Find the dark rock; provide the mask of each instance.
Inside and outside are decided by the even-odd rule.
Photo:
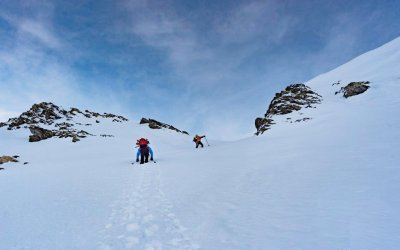
[[[271,102],[263,118],[256,118],[255,122],[255,126],[257,130],[256,135],[263,134],[266,130],[270,129],[271,125],[275,124],[272,117],[276,115],[283,115],[288,114],[292,112],[301,110],[303,108],[313,108],[322,101],[322,97],[307,86],[303,84],[292,84],[285,88],[285,90],[275,94],[275,96]]]
[[[185,131],[182,131],[178,129],[171,125],[160,122],[156,120],[152,119],[141,118],[140,123],[141,124],[148,124],[149,128],[154,129],[160,129],[164,128],[168,129],[181,133],[188,135],[189,135],[189,133]]]
[[[81,140],[77,137],[77,136],[73,136],[72,138],[72,142],[77,142]]]
[[[33,126],[29,127],[29,128],[31,132],[33,134],[29,136],[29,142],[36,142],[38,141],[47,139],[52,137],[55,135],[53,131],[45,129],[36,126]]]
[[[256,118],[255,122],[255,126],[257,130],[264,124],[264,119],[266,118],[262,118],[258,117],[259,118]]]
[[[25,162],[22,164],[26,165],[30,163],[29,162]]]
[[[313,104],[317,104],[321,102],[321,96],[314,92],[308,87],[303,84],[292,84],[294,85],[289,85],[286,89],[276,94],[274,98],[271,102],[265,115],[265,116],[270,115],[282,115],[290,113],[294,111],[297,111],[306,106],[310,106]]]
[[[141,118],[139,125],[140,124],[145,124],[149,123],[149,120],[145,118]]]
[[[256,121],[257,125],[255,126],[258,126],[257,130],[256,135],[262,134],[265,131],[269,129],[274,124],[275,124],[273,119],[269,118],[257,118]]]
[[[311,120],[311,118],[306,117],[304,118],[295,120],[295,122],[303,122],[301,121],[305,122],[303,121]]]
[[[4,170],[4,168],[0,168],[0,170]]]
[[[353,96],[358,95],[365,92],[370,86],[369,87],[370,82],[368,81],[362,81],[360,82],[352,82],[350,83],[346,86],[341,88],[339,91],[335,92],[335,95],[341,93],[343,93],[343,96],[346,98]]]

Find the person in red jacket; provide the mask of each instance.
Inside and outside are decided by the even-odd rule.
[[[140,164],[147,163],[149,158],[149,152],[150,154],[150,161],[153,161],[153,153],[152,149],[148,146],[149,142],[148,139],[144,138],[138,139],[136,145],[139,147],[137,152],[136,161],[137,162],[139,162],[139,154],[140,156]]]
[[[196,143],[196,147],[197,149],[200,144],[202,148],[204,147],[203,142],[202,144],[201,139],[205,137],[205,135],[201,136],[200,136],[196,134],[194,138],[193,137],[193,141]]]

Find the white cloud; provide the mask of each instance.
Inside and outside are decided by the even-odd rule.
[[[50,48],[59,48],[61,47],[61,43],[59,39],[53,33],[49,27],[46,27],[46,25],[40,22],[33,20],[23,20],[17,24],[20,32],[27,33],[41,42],[46,46]]]
[[[37,17],[33,17],[21,16],[0,11],[0,18],[6,21],[16,30],[19,37],[20,41],[33,39],[32,40],[40,43],[40,45],[53,49],[61,49],[62,43],[58,36],[55,33],[52,24],[50,11],[51,12],[53,8],[35,8],[31,11],[35,13]]]
[[[219,17],[215,20],[214,25],[216,30],[219,34],[220,38],[226,43],[245,43],[260,37],[263,36],[263,43],[278,43],[284,38],[289,29],[295,22],[294,16],[284,15],[281,9],[284,5],[278,1],[269,0],[267,1],[247,1],[239,5],[235,8],[227,11],[227,14]]]
[[[0,90],[2,97],[0,100],[0,107],[4,110],[13,110],[14,113],[26,111],[34,102],[53,101],[57,103],[69,103],[80,98],[76,77],[74,73],[67,64],[60,61],[56,54],[48,53],[49,49],[62,49],[62,44],[56,34],[51,31],[52,24],[50,20],[42,18],[50,15],[42,13],[41,18],[36,19],[28,18],[23,16],[11,15],[0,13],[0,17],[8,22],[16,31],[15,36],[9,38],[12,42],[7,44],[5,48],[0,50]]]

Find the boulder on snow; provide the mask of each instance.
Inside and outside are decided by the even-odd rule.
[[[4,156],[0,157],[0,164],[6,163],[9,162],[17,162],[19,161],[14,158],[15,157],[8,156]]]
[[[29,142],[35,142],[47,139],[52,137],[55,135],[53,131],[41,128],[42,127],[32,126],[28,128],[31,130],[29,131],[33,134],[29,136]]]
[[[369,85],[370,82],[368,81],[362,81],[360,82],[352,82],[350,83],[346,86],[341,88],[339,91],[335,92],[335,95],[341,93],[343,93],[343,96],[346,98],[353,96],[358,95],[365,92],[370,86]]]

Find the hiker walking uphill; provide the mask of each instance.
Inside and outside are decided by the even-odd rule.
[[[200,136],[196,134],[194,138],[193,139],[194,143],[195,141],[196,147],[197,148],[198,148],[200,144],[201,147],[204,147],[203,142],[202,144],[201,139],[206,137],[205,135],[201,136]]]
[[[144,138],[138,139],[136,145],[139,147],[137,151],[136,160],[136,162],[139,162],[139,155],[140,157],[140,164],[143,164],[148,162],[149,158],[149,153],[150,155],[150,161],[154,161],[153,156],[153,152],[149,145],[148,147],[149,142],[148,139]]]

